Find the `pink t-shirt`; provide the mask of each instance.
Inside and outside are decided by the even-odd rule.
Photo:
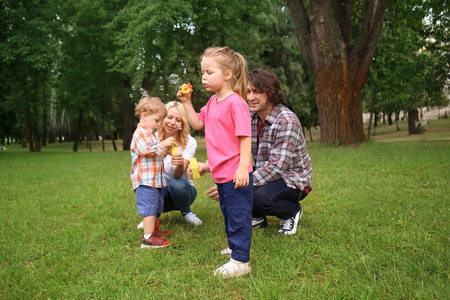
[[[238,94],[234,93],[218,103],[217,96],[213,95],[205,106],[203,107],[198,115],[200,119],[205,125],[205,130],[206,144],[208,160],[212,176],[216,183],[223,183],[232,181],[239,165],[240,157],[240,141],[239,136],[252,136],[250,111],[248,105]],[[250,173],[253,169],[250,157],[249,168]]]

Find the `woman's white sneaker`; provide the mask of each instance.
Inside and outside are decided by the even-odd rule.
[[[182,214],[185,220],[190,223],[197,225],[197,226],[202,224],[202,220],[197,217],[195,213],[190,212],[188,213],[184,213]]]

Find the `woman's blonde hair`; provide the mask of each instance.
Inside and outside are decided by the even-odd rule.
[[[166,107],[161,101],[159,97],[143,96],[139,101],[135,109],[135,115],[139,118],[141,118],[143,112],[144,113],[150,114],[161,113],[164,118],[167,113],[167,111]]]
[[[234,92],[238,94],[243,100],[246,100],[247,94],[247,81],[246,77],[247,71],[247,62],[244,57],[227,46],[223,47],[211,47],[207,48],[201,58],[201,60],[205,57],[214,57],[216,61],[221,67],[222,72],[227,72],[225,71],[231,70],[232,73],[231,86]]]
[[[168,102],[165,106],[168,112],[170,108],[174,107],[175,108],[180,112],[180,114],[182,122],[182,129],[178,131],[179,136],[181,141],[181,145],[183,149],[185,149],[187,144],[189,133],[190,135],[190,128],[186,115],[183,105],[179,102],[175,101],[170,101],[172,102]],[[165,136],[166,130],[165,132],[164,126],[160,126],[158,130],[158,135],[163,141],[166,137]]]

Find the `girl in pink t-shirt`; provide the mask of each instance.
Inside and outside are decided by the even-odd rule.
[[[197,114],[193,107],[191,100],[192,89],[189,93],[182,93],[181,86],[177,96],[182,102],[189,122],[194,130],[199,130],[205,128],[205,132],[208,160],[212,176],[218,188],[221,209],[224,216],[225,226],[229,247],[220,253],[225,254],[231,254],[231,260],[214,271],[214,275],[225,277],[236,277],[251,271],[249,265],[252,228],[251,223],[252,219],[251,215],[253,203],[253,182],[251,158],[251,121],[249,108],[245,101],[247,89],[246,74],[246,61],[244,57],[227,47],[211,47],[206,50],[201,59],[202,83],[207,91],[215,92],[208,102]]]

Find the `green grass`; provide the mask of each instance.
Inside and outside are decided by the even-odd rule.
[[[208,174],[195,182],[200,194],[192,208],[205,223],[198,228],[185,222],[177,211],[162,215],[162,228],[172,231],[170,248],[152,250],[140,249],[140,232],[135,228],[139,221],[129,178],[130,154],[126,151],[101,151],[101,144],[95,143],[92,153],[82,145],[78,153],[71,152],[72,143],[53,144],[43,148],[41,153],[30,153],[16,145],[8,146],[6,151],[0,151],[0,299],[173,299],[177,298],[198,299],[447,299],[450,292],[449,244],[450,144],[450,120],[432,120],[425,135],[409,137],[402,129],[400,138],[395,128],[379,128],[374,138],[361,146],[344,148],[324,146],[316,142],[307,144],[313,163],[313,191],[302,203],[304,213],[298,234],[291,236],[277,236],[278,219],[269,216],[269,228],[253,232],[251,259],[252,274],[235,279],[223,280],[212,276],[213,270],[228,260],[218,252],[227,246],[223,228],[223,218],[217,203],[206,196],[206,189],[214,183]],[[196,156],[202,162],[206,157],[203,141],[199,140],[200,148]]]

